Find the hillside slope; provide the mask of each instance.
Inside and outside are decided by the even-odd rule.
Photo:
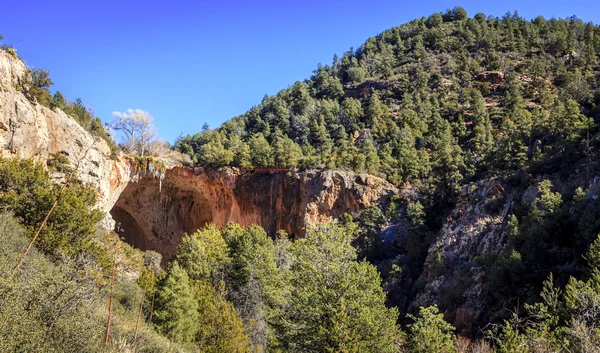
[[[31,76],[12,51],[0,49],[0,137],[4,145],[0,157],[0,254],[0,290],[5,324],[0,325],[0,347],[6,351],[63,351],[366,352],[489,352],[492,345],[502,352],[595,352],[600,346],[597,326],[600,321],[600,171],[598,166],[600,82],[600,28],[575,19],[527,21],[512,13],[498,19],[478,14],[470,19],[461,7],[388,30],[326,66],[319,66],[310,79],[298,82],[218,128],[179,138],[176,147],[200,165],[159,170],[147,159],[115,156],[99,122],[79,102],[69,103],[58,93],[51,97],[43,71]],[[121,224],[124,239],[138,248],[160,250],[170,262],[165,272],[159,253],[131,248],[112,233],[94,227],[101,217],[93,196],[98,196],[103,211],[115,204],[111,213]],[[55,199],[61,201],[16,276],[13,267]],[[61,198],[59,181],[97,137],[80,171],[84,184],[73,182]],[[472,344],[453,333],[485,339]]]
[[[501,18],[479,14],[470,19],[462,7],[398,26],[366,41],[357,51],[350,50],[330,65],[319,65],[310,78],[296,83],[215,129],[181,137],[175,146],[200,164],[216,166],[266,166],[306,168],[345,168],[377,174],[396,185],[415,187],[418,197],[399,200],[391,210],[374,211],[363,217],[363,226],[376,223],[379,227],[363,228],[358,244],[362,256],[379,265],[390,292],[390,304],[399,305],[402,312],[414,310],[420,305],[437,303],[460,328],[476,334],[485,323],[507,316],[506,307],[517,308],[524,302],[537,301],[542,282],[551,272],[562,287],[572,275],[585,276],[585,262],[581,257],[599,232],[597,189],[600,104],[600,27],[575,18],[527,20],[509,12]]]

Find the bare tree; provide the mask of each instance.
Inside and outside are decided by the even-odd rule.
[[[111,129],[122,132],[123,144],[132,151],[137,153],[143,156],[149,151],[150,147],[156,139],[157,135],[156,131],[153,125],[153,117],[147,112],[137,109],[135,110],[129,109],[125,112],[113,112],[113,117],[114,119],[111,125]]]

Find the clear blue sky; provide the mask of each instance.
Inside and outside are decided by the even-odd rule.
[[[299,80],[309,77],[319,63],[330,63],[334,53],[340,54],[352,47],[357,48],[368,38],[396,25],[459,5],[464,7],[471,17],[478,12],[500,16],[507,12],[517,10],[521,16],[530,19],[540,14],[547,18],[577,16],[585,21],[600,23],[600,5],[597,0],[541,1],[432,1],[374,0],[218,1],[126,1],[3,0],[0,33],[7,44],[13,43],[29,66],[50,69],[56,88],[71,99],[80,97],[105,121],[111,121],[113,111],[124,111],[129,108],[146,110],[152,114],[161,137],[172,143],[181,132],[192,134],[200,130],[205,121],[213,128],[259,103],[265,94],[271,95]]]

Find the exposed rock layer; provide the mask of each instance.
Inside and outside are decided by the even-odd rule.
[[[261,225],[271,236],[281,229],[296,237],[303,237],[306,226],[321,222],[328,222],[347,212],[355,212],[369,205],[378,203],[398,190],[382,179],[367,175],[357,175],[351,172],[333,171],[270,174],[262,173],[241,173],[234,169],[219,172],[179,167],[167,171],[164,180],[151,177],[141,177],[137,182],[129,184],[122,193],[111,213],[120,228],[121,235],[131,244],[145,250],[155,250],[163,254],[167,261],[173,256],[184,232],[191,233],[209,222],[221,225],[232,222],[247,226],[253,224]]]
[[[98,190],[98,208],[112,215],[119,223],[123,237],[133,245],[145,250],[150,249],[160,252],[168,259],[172,257],[184,232],[191,233],[208,222],[223,224],[232,221],[243,225],[258,224],[272,234],[281,229],[297,237],[304,235],[304,226],[321,222],[328,222],[346,212],[355,212],[367,205],[379,202],[383,196],[396,190],[382,179],[364,175],[358,176],[348,172],[332,172],[265,174],[240,173],[235,170],[212,172],[179,167],[168,170],[164,180],[152,177],[136,174],[132,160],[121,154],[112,160],[109,146],[101,139],[95,138],[74,120],[58,109],[52,110],[30,101],[14,87],[26,70],[26,65],[19,59],[0,49],[0,147],[0,157],[31,158],[45,165],[52,153],[61,153],[68,157],[73,166],[79,162],[78,177],[85,183]],[[112,227],[109,214],[103,225]]]
[[[462,187],[456,206],[446,220],[435,241],[428,251],[428,255],[420,281],[425,286],[418,292],[412,308],[447,302],[452,295],[461,299],[453,300],[452,307],[444,307],[446,317],[464,333],[473,333],[480,323],[489,322],[487,315],[483,284],[486,273],[477,260],[481,257],[500,254],[506,245],[507,223],[516,197],[515,193],[505,190],[506,186],[502,180],[496,178],[470,184]]]

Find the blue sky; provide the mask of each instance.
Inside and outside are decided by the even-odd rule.
[[[54,87],[73,100],[80,97],[105,121],[111,121],[113,111],[124,111],[129,108],[146,110],[153,116],[160,136],[171,143],[182,133],[196,133],[206,121],[213,129],[224,121],[247,110],[260,102],[265,94],[271,95],[299,80],[309,77],[319,63],[330,63],[334,53],[340,54],[352,47],[357,48],[368,38],[396,25],[459,5],[464,7],[471,17],[478,12],[500,16],[507,12],[517,10],[521,16],[530,19],[540,14],[547,18],[577,16],[585,21],[600,23],[600,3],[591,0],[551,1],[405,1],[401,0],[289,1],[158,1],[154,0],[140,1],[63,1],[3,0],[0,30],[6,44],[13,44],[29,66],[49,69],[55,83]]]

